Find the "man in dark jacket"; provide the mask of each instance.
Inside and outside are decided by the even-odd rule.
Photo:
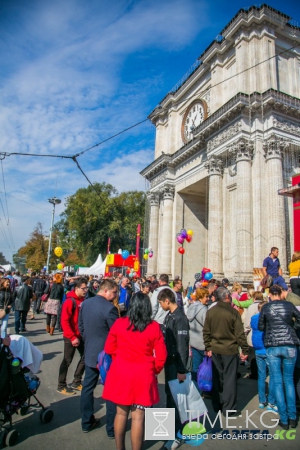
[[[45,277],[43,276],[39,276],[41,277],[36,277],[33,282],[32,288],[34,293],[36,297],[33,303],[32,308],[32,314],[31,319],[34,319],[34,314],[39,314],[40,310],[41,300],[41,298],[47,286],[45,281]]]
[[[99,291],[97,295],[84,301],[80,310],[79,319],[79,330],[85,345],[85,351],[84,355],[85,365],[85,375],[81,397],[82,428],[83,432],[89,432],[100,424],[100,419],[95,419],[94,414],[94,398],[93,394],[99,378],[99,371],[97,368],[98,355],[103,350],[106,339],[110,329],[115,321],[118,317],[118,309],[111,303],[118,294],[118,286],[114,281],[106,279],[101,282]],[[114,438],[114,420],[116,412],[116,407],[114,403],[106,400],[106,430],[109,438]]]
[[[27,331],[25,327],[26,324],[27,314],[30,308],[30,304],[34,294],[33,293],[31,285],[30,286],[31,281],[30,277],[27,276],[22,279],[23,284],[19,291],[14,291],[14,298],[15,320],[15,334],[20,334],[18,333]],[[19,328],[21,324],[21,329]]]
[[[225,287],[220,287],[214,293],[217,301],[217,305],[207,311],[203,331],[203,335],[205,347],[208,356],[212,357],[213,367],[213,382],[212,401],[215,411],[222,410],[224,416],[226,416],[226,412],[230,410],[236,412],[227,414],[230,416],[237,416],[242,413],[236,409],[237,403],[237,378],[239,359],[239,346],[242,350],[240,356],[241,360],[247,359],[248,347],[240,315],[238,311],[231,307],[231,296],[229,291]]]
[[[178,379],[179,383],[184,381],[186,378],[186,369],[189,353],[189,324],[187,318],[181,309],[177,305],[174,292],[169,288],[165,288],[159,292],[157,298],[160,305],[163,310],[168,312],[164,320],[162,328],[165,340],[168,355],[165,366],[165,390],[167,399],[166,406],[168,408],[175,408],[175,426],[176,432],[180,430],[182,426],[177,408],[170,390],[168,382],[175,379]]]

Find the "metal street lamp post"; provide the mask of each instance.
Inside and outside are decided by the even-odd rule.
[[[47,259],[46,270],[47,275],[49,272],[49,267],[51,251],[52,241],[52,235],[54,219],[55,211],[55,205],[57,205],[61,203],[61,200],[55,197],[48,199],[48,202],[52,204],[53,204],[53,208],[51,224],[50,231],[49,242]]]

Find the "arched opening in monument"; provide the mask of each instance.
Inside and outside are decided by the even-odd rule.
[[[207,177],[181,190],[177,193],[176,204],[176,232],[179,232],[181,228],[184,228],[193,230],[193,239],[191,243],[184,242],[185,253],[182,257],[176,250],[174,273],[180,276],[187,281],[192,280],[191,275],[201,270],[206,265],[207,257],[207,240],[208,218],[208,179]],[[179,243],[176,247],[180,247]]]

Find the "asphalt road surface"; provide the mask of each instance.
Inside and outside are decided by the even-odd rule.
[[[13,425],[20,435],[14,449],[19,450],[82,450],[115,449],[115,440],[107,440],[105,428],[105,402],[101,399],[102,386],[98,385],[95,391],[95,416],[101,418],[101,426],[87,434],[82,432],[81,428],[80,407],[80,393],[70,397],[60,394],[56,391],[57,387],[58,370],[63,356],[63,347],[62,334],[57,331],[51,336],[45,332],[45,314],[36,315],[35,320],[28,320],[27,325],[28,330],[24,335],[43,352],[44,358],[39,375],[41,383],[37,393],[39,400],[46,406],[50,406],[54,412],[53,420],[47,424],[40,422],[40,414],[38,410],[28,412],[26,416],[13,415]],[[288,435],[284,432],[279,435],[279,440],[250,439],[250,434],[241,430],[252,430],[256,428],[250,423],[246,424],[247,414],[250,418],[260,432],[267,429],[270,435],[274,435],[277,430],[281,430],[278,426],[274,428],[263,426],[260,422],[262,411],[258,409],[257,382],[243,377],[247,374],[246,366],[240,366],[241,377],[238,381],[238,407],[242,412],[242,417],[234,419],[232,424],[234,428],[228,429],[229,436],[220,439],[220,433],[209,432],[206,440],[201,444],[201,448],[209,450],[217,445],[218,449],[239,449],[242,444],[243,449],[259,450],[268,448],[277,449],[281,447],[285,450],[299,449],[300,439],[300,426],[297,427],[296,432]],[[164,441],[149,441],[144,442],[144,449],[158,450],[163,447]],[[164,407],[165,400],[164,387],[164,377],[162,372],[159,377],[159,385],[161,401],[158,407]],[[68,383],[72,382],[72,378],[78,359],[76,355],[68,373]],[[126,446],[130,450],[130,421],[129,419],[126,436]],[[214,417],[210,400],[205,400],[210,419]],[[237,429],[240,435],[244,434],[249,439],[232,438],[234,434],[233,429]],[[14,332],[13,317],[11,314],[9,325],[10,333]],[[270,418],[267,414],[263,422],[271,425]],[[180,447],[184,450],[191,449],[191,445],[185,444]],[[227,429],[223,423],[223,430]]]

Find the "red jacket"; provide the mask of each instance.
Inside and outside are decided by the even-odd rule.
[[[67,293],[65,302],[63,303],[61,317],[61,326],[63,330],[63,336],[70,339],[71,341],[76,338],[80,338],[80,334],[78,326],[78,320],[80,308],[84,298],[79,298],[75,293],[75,291],[71,291]],[[76,307],[74,310],[74,303],[72,299],[73,297],[76,302]]]
[[[159,402],[159,398],[158,385],[156,375],[160,373],[164,366],[167,356],[166,348],[162,332],[158,323],[153,321],[149,324],[143,332],[135,331],[128,329],[130,323],[128,317],[117,319],[111,328],[106,341],[104,349],[106,353],[112,355],[113,360],[110,368],[108,372],[103,392],[103,398],[122,405],[128,405],[137,404],[145,406],[151,406]]]

